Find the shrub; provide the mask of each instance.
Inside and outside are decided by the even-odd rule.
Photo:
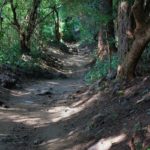
[[[94,66],[94,67],[91,68],[90,71],[89,70],[85,76],[85,79],[87,83],[91,83],[107,75],[108,72],[110,67],[110,63],[108,59],[102,60],[102,61],[97,58],[96,62]],[[117,56],[112,56],[111,69],[116,69],[116,68],[118,64],[118,60]]]

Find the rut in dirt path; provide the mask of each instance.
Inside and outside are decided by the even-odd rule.
[[[6,109],[0,109],[0,122],[1,126],[0,131],[0,150],[57,150],[61,150],[61,148],[67,146],[68,148],[72,141],[69,140],[69,136],[73,135],[80,127],[80,123],[79,126],[74,126],[74,123],[66,121],[73,115],[80,111],[80,108],[74,108],[69,106],[69,96],[76,91],[81,88],[85,86],[85,82],[82,78],[86,68],[85,67],[90,61],[90,57],[77,56],[73,56],[66,62],[66,66],[68,63],[68,68],[74,69],[74,72],[70,75],[70,78],[64,79],[53,80],[29,81],[23,85],[23,89],[17,90],[11,90],[9,94],[9,104],[10,108]],[[75,136],[72,138],[76,138]]]

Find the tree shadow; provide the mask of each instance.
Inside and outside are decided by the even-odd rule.
[[[149,116],[145,110],[149,110],[149,101],[145,101],[139,104],[137,104],[139,98],[143,97],[150,92],[144,90],[150,85],[150,81],[146,84],[141,83],[137,86],[133,85],[134,83],[127,87],[125,87],[119,90],[124,90],[124,94],[120,96],[120,92],[118,92],[114,95],[111,90],[105,92],[103,91],[95,91],[91,92],[86,89],[80,93],[77,92],[69,101],[69,103],[62,103],[59,105],[49,105],[44,109],[36,104],[36,106],[32,105],[30,111],[28,107],[24,110],[16,107],[13,109],[1,110],[1,121],[5,124],[20,124],[20,123],[24,125],[26,129],[29,129],[27,136],[31,136],[30,137],[29,145],[26,145],[26,147],[31,149],[46,150],[82,150],[87,149],[95,143],[98,147],[93,150],[103,150],[101,146],[111,146],[106,149],[116,150],[121,149],[125,150],[129,150],[128,142],[135,130],[138,123],[141,122],[144,127],[148,126],[150,122]],[[23,135],[22,131],[19,131],[19,136]],[[139,90],[141,91],[137,94],[134,94]],[[13,134],[18,133],[18,131],[13,133]]]

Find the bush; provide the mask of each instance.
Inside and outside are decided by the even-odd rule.
[[[26,71],[28,71],[34,69],[39,68],[39,63],[37,62],[40,62],[39,59],[41,56],[41,52],[38,50],[33,48],[31,51],[30,56],[22,55],[21,51],[18,44],[14,45],[13,47],[5,49],[1,49],[0,52],[0,64],[5,64],[9,65],[15,69],[17,67],[18,67]]]
[[[18,60],[20,59],[21,55],[20,50],[18,44],[17,44],[12,47],[8,49],[9,48],[5,49],[1,49],[0,52],[0,64],[6,64],[15,65]]]
[[[109,70],[110,64],[109,60],[107,59],[101,61],[98,57],[96,61],[94,68],[93,66],[90,71],[89,70],[85,76],[85,79],[87,83],[91,83],[107,75]],[[117,56],[112,56],[111,69],[116,69],[118,64],[118,60]]]

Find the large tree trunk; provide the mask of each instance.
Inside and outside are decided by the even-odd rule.
[[[118,71],[118,75],[122,77],[127,77],[125,78],[132,79],[134,77],[134,73],[135,73],[136,66],[145,48],[148,44],[150,40],[150,23],[149,25],[144,27],[140,30],[138,30],[134,41],[132,45],[131,49],[127,55],[124,61],[120,67],[119,65]]]
[[[102,1],[101,1],[100,5],[100,9],[101,15],[108,17],[109,15],[110,19],[105,24],[101,23],[98,37],[98,55],[102,60],[108,53],[108,47],[110,51],[113,52],[117,51],[117,49],[115,45],[115,40],[114,25],[112,13],[112,0],[104,0]]]
[[[133,34],[134,38],[132,45],[122,64],[118,67],[118,77],[125,78],[123,77],[130,79],[134,77],[135,70],[138,62],[141,56],[143,51],[150,41],[150,18],[148,14],[150,13],[150,9],[149,8],[150,6],[147,7],[147,4],[150,5],[148,0],[144,2],[143,0],[135,0],[134,4],[132,8],[132,10],[134,18],[136,25],[136,27]],[[149,11],[149,13],[146,12]]]
[[[131,7],[129,6],[129,2],[125,1],[121,1],[123,2],[120,2],[118,9],[118,49],[119,61],[121,62],[126,55],[130,48],[130,38],[132,38],[131,24],[131,20],[130,15]]]

